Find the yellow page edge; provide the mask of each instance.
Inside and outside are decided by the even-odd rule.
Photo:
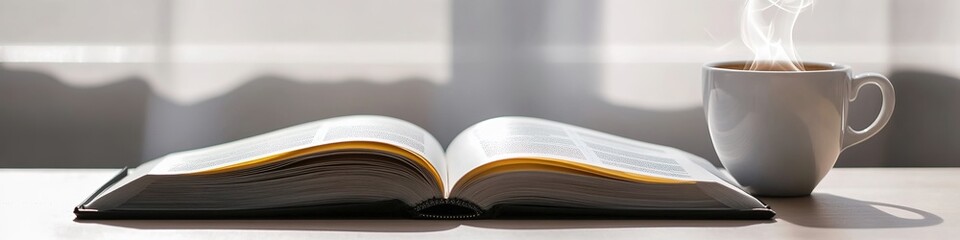
[[[632,173],[585,164],[556,158],[542,157],[527,157],[525,158],[512,158],[494,161],[487,163],[468,172],[454,185],[454,189],[461,185],[481,176],[507,172],[529,170],[541,170],[566,173],[571,174],[587,174],[623,180],[662,184],[695,184],[697,181],[687,180],[682,180]],[[539,168],[531,166],[543,166]]]
[[[426,166],[437,182],[439,188],[443,190],[444,188],[442,179],[439,173],[431,163],[424,157],[412,151],[400,147],[385,143],[368,141],[347,141],[320,145],[281,153],[260,158],[241,162],[189,174],[187,175],[204,175],[220,173],[258,166],[283,160],[295,158],[318,153],[348,150],[363,150],[368,151],[372,150],[396,154],[414,161],[422,166]]]

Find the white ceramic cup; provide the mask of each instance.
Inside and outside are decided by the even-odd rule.
[[[721,163],[746,191],[756,195],[769,196],[808,196],[822,178],[832,169],[839,155],[844,149],[868,139],[882,129],[891,117],[895,103],[894,89],[889,80],[880,74],[866,73],[852,77],[850,67],[831,63],[808,63],[823,66],[825,70],[803,71],[756,71],[725,68],[732,65],[740,65],[745,62],[723,62],[704,65],[703,70],[703,101],[710,134]],[[855,130],[847,125],[849,103],[855,100],[860,89],[867,84],[877,85],[884,96],[878,118],[865,129]]]

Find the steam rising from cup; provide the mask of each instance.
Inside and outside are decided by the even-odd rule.
[[[812,6],[814,0],[747,0],[741,21],[741,37],[743,42],[755,55],[750,65],[749,70],[805,71],[793,43],[793,31],[795,23],[800,13],[808,7]]]

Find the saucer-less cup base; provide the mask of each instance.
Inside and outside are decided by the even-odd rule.
[[[722,67],[743,64],[735,62],[706,64],[703,68],[703,98],[706,117],[711,137],[722,164],[745,190],[755,195],[768,196],[805,196],[810,194],[819,182],[834,165],[841,151],[874,135],[888,122],[894,107],[894,90],[890,82],[882,75],[869,73],[851,77],[851,69],[844,65],[821,63],[811,63],[827,66],[822,70],[798,72],[784,71],[755,71],[734,69]],[[863,130],[854,130],[847,125],[848,105],[855,99],[860,88],[871,83],[880,88],[883,98],[881,110],[876,120]]]

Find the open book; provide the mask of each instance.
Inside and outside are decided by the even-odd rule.
[[[673,148],[636,141],[562,123],[528,117],[500,117],[478,123],[461,132],[444,152],[437,140],[422,128],[403,120],[380,116],[346,116],[303,124],[217,146],[170,154],[130,170],[125,169],[74,210],[78,218],[209,218],[293,216],[334,217],[392,216],[448,219],[498,217],[595,217],[698,218],[771,219],[774,214],[765,204],[736,187],[731,180],[704,159]]]

